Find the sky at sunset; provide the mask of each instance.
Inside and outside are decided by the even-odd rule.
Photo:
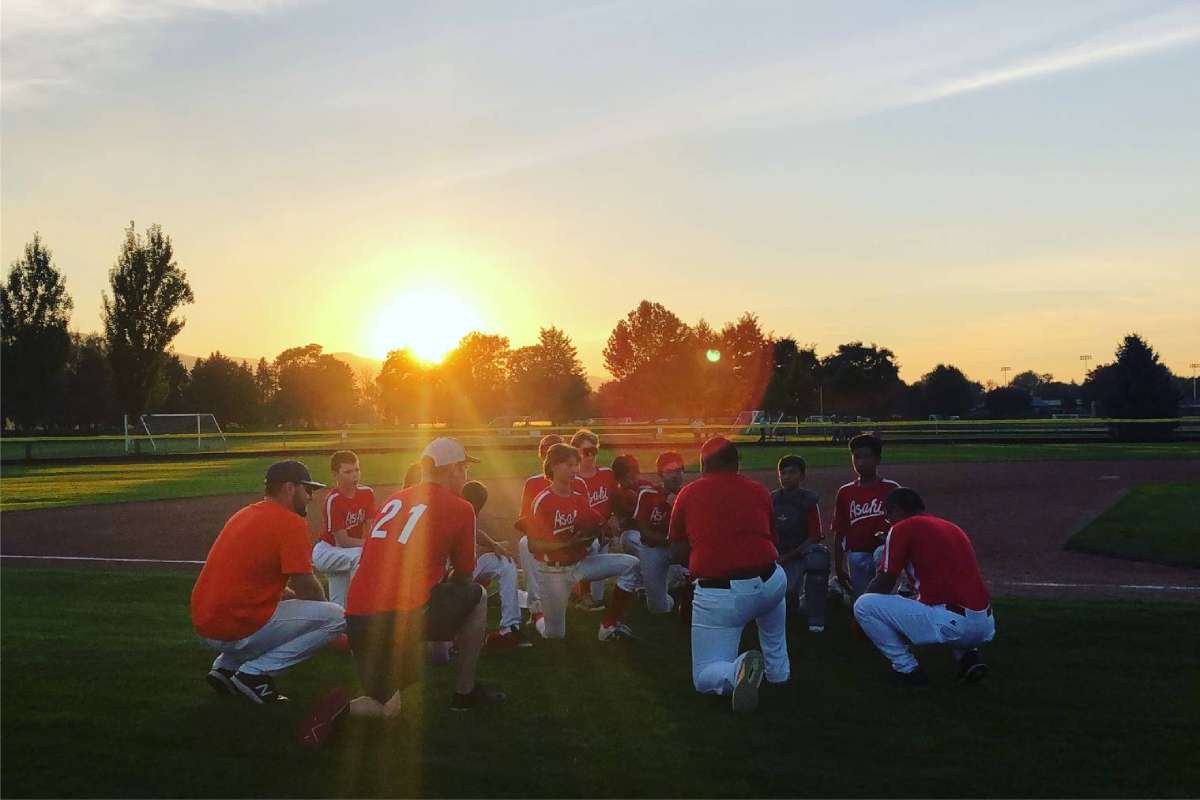
[[[1122,334],[1139,330],[1179,375],[1200,357],[1200,2],[690,2],[679,0],[600,2],[417,3],[262,0],[4,0],[0,255],[7,266],[40,230],[75,298],[74,329],[100,329],[100,297],[127,223],[163,225],[196,293],[176,350],[255,357],[309,342],[375,357],[406,344],[438,350],[471,328],[508,335],[515,347],[534,342],[539,325],[558,325],[573,337],[590,374],[603,375],[601,349],[615,322],[644,298],[661,302],[688,322],[722,323],[753,310],[766,329],[827,351],[856,338],[892,348],[910,382],[940,362],[955,363],[977,381],[1001,380],[1001,365],[1080,379],[1080,353],[1108,361]]]

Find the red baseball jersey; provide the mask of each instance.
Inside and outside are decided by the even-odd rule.
[[[578,480],[582,482],[586,489],[585,495],[589,505],[600,517],[601,521],[607,521],[613,511],[612,505],[613,499],[618,489],[618,485],[611,469],[607,467],[598,467],[596,473],[589,477],[578,475]]]
[[[331,535],[333,531],[345,529],[348,536],[357,539],[363,539],[365,524],[375,515],[375,498],[372,488],[364,486],[357,486],[352,495],[343,494],[338,488],[334,487],[329,490],[322,506],[322,532],[320,538],[331,545],[336,545],[336,539]]]
[[[598,514],[588,506],[587,499],[577,491],[565,497],[556,493],[551,489],[545,489],[535,498],[529,519],[529,538],[553,542],[564,542],[574,537],[577,532],[595,529],[601,525],[602,521]],[[535,553],[537,560],[566,564],[576,562],[588,554],[588,546],[580,545],[549,554]]]
[[[523,533],[528,534],[529,530],[529,521],[532,511],[532,504],[539,494],[550,487],[551,481],[541,472],[528,477],[523,488],[519,516],[514,528]],[[577,475],[577,490],[583,493],[586,489],[586,484]]]
[[[475,513],[470,503],[439,484],[424,482],[392,494],[371,520],[359,564],[348,590],[346,606],[347,614],[362,615],[388,611],[405,611],[423,607],[427,602],[432,588],[446,576],[448,563],[454,570],[472,574],[475,564]]]
[[[639,479],[633,487],[625,488],[618,484],[612,499],[611,507],[613,515],[620,525],[621,530],[628,530],[632,528],[638,499],[640,492],[647,488],[651,488],[655,485],[644,479]]]
[[[690,544],[689,574],[699,578],[722,578],[772,564],[778,557],[773,502],[769,491],[762,484],[736,473],[717,472],[708,474],[682,488],[676,498],[669,521],[669,540],[686,541]]]
[[[986,609],[990,603],[990,596],[982,580],[973,546],[963,529],[948,521],[923,512],[898,522],[888,532],[880,572],[895,576],[907,568],[918,594],[917,600],[928,605],[952,603],[978,611]]]
[[[669,494],[662,488],[655,486],[647,485],[638,492],[633,516],[636,521],[664,537],[668,536],[673,503],[673,494]]]
[[[843,539],[845,550],[852,552],[872,552],[883,543],[883,537],[888,529],[885,501],[888,495],[901,486],[893,480],[881,479],[865,485],[856,481],[846,484],[839,488],[835,499],[833,517],[831,525],[834,535]]]

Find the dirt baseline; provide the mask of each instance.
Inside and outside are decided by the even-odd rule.
[[[974,542],[985,577],[996,594],[1086,597],[1113,597],[1200,602],[1200,571],[1069,552],[1062,547],[1074,532],[1108,508],[1136,483],[1155,480],[1195,480],[1200,474],[1200,462],[1192,460],[1169,461],[1029,462],[970,464],[886,465],[881,474],[921,491],[931,512],[961,524]],[[248,494],[3,513],[0,548],[4,556],[112,558],[149,560],[135,565],[142,568],[169,567],[154,561],[202,561],[227,517],[257,496]],[[523,479],[489,479],[490,501],[482,516],[483,526],[496,538],[516,536],[512,528]],[[821,512],[827,526],[836,489],[850,478],[847,468],[811,469],[806,485],[821,493]],[[315,532],[321,522],[317,502],[310,507],[309,526]],[[768,471],[748,473],[774,487],[774,475]],[[380,500],[395,487],[377,484]],[[5,565],[32,562],[5,557]]]

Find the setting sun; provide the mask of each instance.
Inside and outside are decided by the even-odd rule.
[[[404,292],[382,308],[373,321],[370,334],[372,351],[379,357],[385,357],[389,351],[408,347],[419,359],[428,363],[439,363],[458,343],[462,336],[481,325],[478,316],[460,297],[442,288],[430,287]]]

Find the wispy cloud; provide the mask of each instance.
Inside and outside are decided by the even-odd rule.
[[[146,24],[165,22],[192,14],[250,15],[270,13],[295,4],[298,0],[4,0],[1,30],[4,65],[2,87],[4,106],[9,109],[48,98],[53,91],[81,85],[89,74],[133,63],[139,58],[138,38]]]
[[[749,125],[809,125],[857,118],[905,106],[927,103],[1197,44],[1200,40],[1200,3],[1192,2],[1131,21],[1127,4],[1094,2],[1084,6],[1050,5],[1023,17],[992,6],[924,19],[812,49],[797,57],[734,67],[699,85],[663,92],[635,107],[615,107],[511,148],[504,148],[424,174],[433,185],[451,185],[668,137]]]

